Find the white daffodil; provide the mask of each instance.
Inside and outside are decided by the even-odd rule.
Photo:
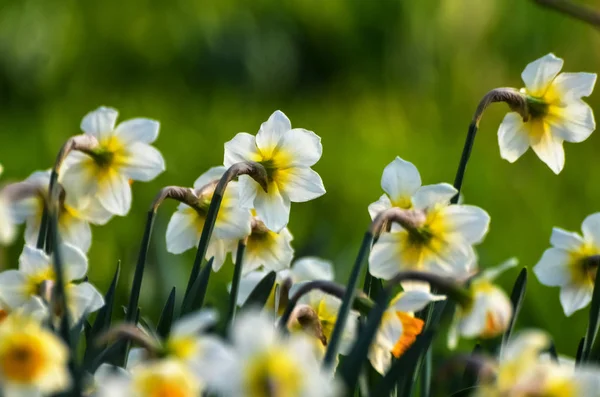
[[[268,189],[266,193],[259,184],[247,175],[240,176],[240,202],[243,207],[256,209],[258,215],[269,229],[279,232],[288,224],[291,202],[304,202],[317,198],[325,193],[323,183],[319,175],[310,168],[319,160],[322,154],[321,138],[313,132],[298,128],[292,129],[290,121],[282,111],[275,111],[261,127],[256,136],[245,133],[239,133],[230,141],[225,144],[224,166],[229,167],[236,163],[250,161],[258,162],[266,169],[268,177]]]
[[[474,269],[476,258],[473,246],[481,242],[488,230],[490,217],[482,208],[469,205],[449,205],[449,201],[458,192],[452,186],[445,184],[426,186],[420,189],[412,196],[413,207],[415,211],[422,211],[424,215],[424,222],[413,230],[408,230],[398,225],[393,225],[391,232],[382,234],[370,253],[369,260],[369,270],[372,275],[385,280],[389,280],[402,270],[422,270],[457,277],[468,276]]]
[[[416,290],[409,290],[398,294],[390,303],[382,318],[382,321],[369,351],[368,357],[374,369],[381,374],[386,373],[391,364],[392,356],[398,358],[415,342],[416,338],[422,331],[424,324],[423,320],[415,317],[414,312],[422,310],[431,302],[447,299],[445,296],[438,295],[434,295],[426,291]]]
[[[185,316],[174,323],[170,333],[164,341],[159,341],[163,349],[161,356],[174,360],[178,360],[189,366],[197,375],[206,380],[212,379],[219,374],[219,369],[214,366],[213,362],[228,360],[231,356],[230,350],[218,339],[210,335],[202,334],[207,328],[215,324],[217,320],[216,312],[210,310],[202,310]],[[145,349],[141,348],[135,348],[130,351],[127,364],[129,368],[134,368],[150,359]]]
[[[52,289],[52,283],[56,280],[51,258],[44,251],[26,245],[19,259],[19,270],[8,270],[0,273],[0,300],[14,310],[28,303],[32,298],[41,297],[49,301],[45,288]],[[88,282],[74,283],[74,281],[83,279],[87,272],[88,263],[85,254],[74,246],[64,243],[60,247],[64,262],[63,267],[64,271],[65,291],[71,321],[75,323],[84,316],[101,308],[105,304],[102,295]]]
[[[314,290],[301,297],[294,309],[287,325],[289,330],[293,332],[303,332],[313,337],[319,356],[324,356],[326,348],[331,337],[337,318],[341,304],[341,300],[335,296],[329,295],[317,290]],[[351,311],[343,331],[340,346],[340,353],[344,355],[348,353],[351,346],[354,341],[358,324],[358,312]]]
[[[563,141],[572,142],[581,142],[588,138],[596,126],[592,109],[580,98],[589,96],[592,92],[596,81],[596,73],[559,73],[563,65],[563,60],[550,53],[526,66],[521,76],[526,87],[520,91],[526,95],[530,118],[525,122],[518,113],[512,112],[507,114],[499,128],[498,135],[501,157],[513,163],[531,146],[537,156],[558,175],[564,166],[564,156]]]
[[[15,397],[49,395],[66,390],[70,385],[70,379],[67,365],[69,357],[68,349],[58,337],[40,325],[40,322],[22,313],[12,313],[0,325],[0,390],[5,397]]]
[[[98,368],[95,375],[96,391],[95,396],[102,397],[162,397],[166,396],[189,397],[201,396],[204,389],[204,384],[201,379],[196,376],[190,368],[180,361],[171,359],[161,359],[142,364],[132,369],[131,374],[119,368],[104,364]]]
[[[66,199],[68,206],[84,198],[96,198],[105,209],[113,214],[123,216],[129,212],[132,198],[130,181],[149,181],[165,170],[165,162],[159,151],[150,145],[157,138],[160,124],[156,121],[142,118],[130,119],[115,126],[118,113],[114,108],[101,107],[85,115],[81,123],[81,128],[85,134],[93,136],[99,141],[99,148],[87,153],[75,151],[70,153],[64,163],[61,180],[69,194]]]
[[[71,205],[67,204],[65,199],[70,194],[64,190],[60,197],[58,223],[59,233],[62,240],[79,248],[84,252],[88,252],[92,239],[91,229],[89,223],[100,225],[106,224],[113,215],[102,207],[96,199],[88,200],[70,200]],[[13,208],[16,223],[26,223],[25,236],[25,243],[35,247],[38,237],[44,208],[44,197],[37,195],[14,202]],[[30,175],[24,182],[33,185],[40,191],[47,192],[51,171],[37,171]]]
[[[381,212],[390,208],[395,207],[406,209],[410,209],[414,206],[412,197],[420,190],[422,190],[421,194],[432,189],[441,193],[448,190],[448,193],[456,193],[450,185],[446,184],[441,184],[421,186],[421,178],[418,170],[413,164],[398,157],[396,157],[393,161],[384,168],[381,180],[381,186],[385,193],[381,196],[379,200],[369,205],[368,209],[372,220]]]
[[[226,170],[225,167],[219,166],[210,169],[199,177],[194,183],[194,190],[198,196],[197,207],[193,208],[181,202],[169,222],[166,235],[167,249],[170,253],[178,254],[197,246],[199,241],[211,201],[218,181]],[[206,259],[214,257],[213,268],[216,272],[221,268],[228,254],[235,246],[238,241],[251,233],[251,210],[240,207],[239,198],[239,183],[234,181],[229,183],[224,193],[206,255]]]
[[[466,307],[457,307],[454,318],[448,334],[448,345],[452,350],[457,345],[459,336],[470,338],[493,338],[505,332],[509,325],[513,312],[512,304],[509,298],[501,288],[493,284],[493,280],[504,271],[517,265],[517,261],[513,258],[494,268],[485,271],[470,283],[469,288],[472,303]]]
[[[544,285],[560,287],[560,300],[565,314],[569,316],[576,311],[585,307],[590,303],[600,257],[594,259],[593,257],[600,255],[600,212],[587,216],[582,225],[583,236],[573,232],[569,232],[559,228],[553,228],[550,241],[553,247],[546,250],[540,260],[533,269],[539,281]]]
[[[275,394],[281,396],[316,397],[336,395],[336,384],[329,376],[321,371],[321,366],[314,352],[313,343],[305,334],[294,333],[287,337],[278,334],[270,317],[258,312],[246,311],[237,318],[231,333],[236,355],[235,360],[224,364],[228,369],[226,376],[220,377],[215,385],[219,395],[241,397],[269,397]],[[213,365],[221,365],[216,361]]]
[[[287,304],[288,298],[292,293],[290,288],[308,281],[319,280],[334,281],[334,276],[333,267],[331,262],[317,257],[310,256],[297,259],[292,264],[291,268],[276,272],[276,280],[269,297],[265,305],[266,309],[272,311],[277,310],[278,314],[282,314]],[[255,270],[246,274],[241,278],[238,293],[238,305],[243,305],[252,291],[255,289],[258,284],[269,272],[265,270]]]
[[[279,233],[269,230],[259,217],[254,217],[252,221],[251,232],[246,241],[246,246],[243,259],[243,273],[246,274],[261,267],[265,270],[270,271],[280,271],[289,268],[293,257],[294,251],[291,245],[293,237],[287,228],[282,229]],[[237,252],[237,244],[231,253],[235,259]]]

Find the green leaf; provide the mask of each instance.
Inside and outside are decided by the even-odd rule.
[[[162,340],[166,339],[170,332],[173,321],[175,302],[176,293],[176,289],[177,288],[173,287],[165,304],[161,313],[156,329],[158,334]]]
[[[575,361],[576,361],[576,365],[578,365],[581,363],[582,363],[583,358],[583,354],[585,339],[585,337],[582,337],[578,345]]]
[[[243,269],[243,261],[246,245],[244,240],[240,240],[237,246],[236,257],[231,289],[229,300],[229,307],[226,324],[231,324],[236,314],[237,302],[238,291]]]
[[[548,348],[548,352],[550,356],[550,357],[554,363],[558,364],[559,362],[558,354],[555,346],[554,341],[551,341],[550,345]]]
[[[433,339],[435,332],[433,329],[428,329],[423,334],[419,335],[413,345],[395,362],[394,362],[377,387],[372,395],[379,396],[387,396],[393,389],[397,382],[402,385],[399,389],[404,391],[412,389],[412,384],[413,380],[412,375],[414,368],[418,363],[418,360],[422,353],[428,349]],[[400,393],[401,397],[409,394]]]
[[[212,266],[214,257],[211,257],[207,264],[203,267],[193,283],[189,292],[184,298],[182,302],[181,311],[182,316],[191,312],[198,310],[202,308],[210,276],[212,272]]]
[[[249,295],[244,304],[242,309],[246,309],[250,307],[264,307],[271,293],[276,280],[276,273],[273,271],[271,271],[259,282]]]
[[[513,310],[513,314],[509,326],[503,336],[502,341],[502,345],[505,345],[508,341],[516,323],[519,314],[521,309],[523,300],[526,292],[527,280],[528,277],[527,270],[524,266],[518,276],[513,287],[511,294],[511,299]]]
[[[419,374],[420,386],[420,397],[429,397],[431,393],[431,383],[432,361],[432,350],[428,349],[425,353],[423,357],[423,361],[421,373]]]
[[[594,285],[589,317],[588,326],[582,351],[582,358],[583,362],[587,361],[591,358],[595,361],[599,361],[600,357],[590,357],[592,347],[597,337],[599,323],[600,309],[600,272],[596,272],[596,276]]]

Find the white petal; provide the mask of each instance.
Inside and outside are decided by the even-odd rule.
[[[485,329],[486,319],[487,321],[488,301],[484,298],[476,298],[471,310],[462,316],[458,324],[458,328],[460,335],[471,338],[481,335]]]
[[[548,124],[552,134],[568,142],[581,142],[587,139],[596,128],[595,118],[591,107],[582,101],[579,100],[568,103],[565,107],[550,106],[549,111],[544,120]]]
[[[600,213],[595,213],[590,215],[585,218],[582,224],[582,228],[583,236],[586,241],[592,241],[595,245],[600,246]]]
[[[25,199],[14,202],[10,206],[10,211],[13,219],[15,223],[21,224],[25,222],[30,219],[39,217],[43,209],[43,200],[39,197],[30,197]],[[1,201],[4,206],[8,212],[9,207],[9,203],[5,201]],[[8,220],[8,213],[6,218]]]
[[[264,192],[262,188],[254,179],[247,175],[243,175],[238,178],[238,188],[239,192],[238,203],[240,207],[250,209],[254,209],[254,202],[258,191],[260,190]]]
[[[214,272],[218,272],[224,263],[227,257],[228,253],[233,251],[237,245],[237,240],[228,240],[218,239],[211,237],[207,250],[205,258],[207,260],[214,257],[212,267]]]
[[[251,293],[256,287],[258,284],[268,273],[267,271],[251,271],[243,276],[240,281],[238,292],[237,303],[238,306],[242,306],[245,302]],[[231,288],[231,285],[228,286],[228,292]]]
[[[241,359],[252,357],[255,352],[262,351],[272,345],[277,336],[274,323],[271,318],[262,311],[250,310],[246,310],[239,315],[234,323],[231,333],[231,338],[239,354]]]
[[[179,254],[196,246],[198,243],[200,235],[198,224],[199,220],[199,216],[196,211],[189,207],[181,210],[177,210],[172,216],[167,226],[166,239],[167,251],[175,254]]]
[[[591,95],[595,85],[597,76],[595,73],[587,73],[582,72],[578,73],[561,73],[554,79],[553,88],[560,92],[561,102],[568,102],[582,98]]]
[[[391,363],[391,358],[392,356],[389,349],[385,349],[375,344],[372,344],[369,349],[368,358],[372,366],[379,374],[384,375],[390,367]]]
[[[378,343],[382,344],[390,350],[393,348],[398,340],[402,336],[403,330],[402,323],[398,317],[393,309],[392,310],[388,309],[383,318],[378,333],[377,340],[378,338]]]
[[[176,321],[173,326],[172,333],[174,336],[191,335],[196,335],[200,333],[217,322],[218,318],[217,312],[211,309],[205,309],[188,314]]]
[[[305,168],[298,167],[294,168],[290,168],[280,171],[278,175],[281,175],[283,182],[278,184],[279,189],[287,195],[292,202],[306,202],[321,196],[326,192],[319,174],[310,168]]]
[[[368,206],[368,210],[371,218],[373,221],[377,215],[382,212],[392,207],[392,204],[389,198],[386,194],[383,194],[379,199],[378,201],[372,203]]]
[[[279,141],[279,144],[276,150],[282,157],[286,159],[285,167],[310,167],[316,163],[322,156],[322,149],[321,138],[313,132],[304,129],[296,128],[283,133]]]
[[[8,270],[0,273],[0,301],[2,305],[5,305],[14,310],[27,302],[29,298],[26,286],[26,276],[17,270]]]
[[[96,198],[90,199],[83,208],[77,208],[76,210],[81,216],[81,218],[93,224],[98,225],[104,225],[112,218],[113,214],[105,209]]]
[[[199,189],[203,187],[212,182],[217,181],[221,178],[227,169],[226,167],[222,166],[217,166],[211,168],[204,173],[199,177],[196,180],[193,185],[194,189]],[[229,190],[229,185],[228,188]]]
[[[416,209],[423,209],[431,207],[437,204],[448,204],[452,198],[457,194],[457,190],[452,185],[445,183],[438,183],[440,184],[426,185],[419,188],[412,198],[413,204]]]
[[[34,274],[34,273],[46,270],[50,265],[50,258],[46,255],[44,251],[31,246],[25,245],[22,253],[19,258],[19,270],[27,274]]]
[[[399,246],[401,242],[401,238],[400,233],[383,233],[380,237],[376,244],[373,245],[369,258],[369,272],[375,277],[388,280],[394,277],[401,269],[401,264],[399,256]]]
[[[416,167],[411,163],[404,160],[397,156],[393,161],[384,168],[381,180],[381,186],[386,193],[388,194],[392,201],[398,202],[407,197],[411,197],[421,185],[421,177]]]
[[[262,124],[256,136],[256,145],[264,154],[271,154],[275,147],[279,144],[280,140],[284,134],[291,130],[291,122],[283,112],[277,110],[271,115],[267,121]]]
[[[104,306],[104,299],[97,289],[87,282],[84,282],[79,284],[71,286],[68,290],[69,310],[70,308],[73,322],[79,321],[83,316],[96,311]]]
[[[290,211],[290,200],[287,196],[283,196],[274,182],[268,185],[268,192],[264,192],[260,187],[256,192],[254,203],[257,214],[264,223],[267,228],[276,232],[280,231],[286,226],[289,221]],[[239,197],[242,197],[243,191],[242,189]]]
[[[447,296],[433,294],[429,292],[421,290],[411,290],[409,291],[402,292],[395,298],[394,298],[390,304],[397,311],[410,313],[422,310],[430,303],[436,301],[445,300]]]
[[[132,348],[128,353],[126,366],[128,370],[130,370],[135,367],[143,363],[148,360],[148,354],[145,348]],[[118,367],[114,367],[122,370],[124,369]]]
[[[522,79],[526,86],[528,92],[534,96],[542,96],[562,68],[563,64],[563,60],[551,53],[528,64],[521,75]]]
[[[475,252],[470,244],[457,241],[445,242],[439,250],[432,254],[424,255],[423,260],[423,267],[429,271],[438,272],[450,276],[460,278],[468,277],[474,269],[476,258]]]
[[[570,254],[565,250],[557,248],[550,248],[545,250],[539,262],[534,266],[533,270],[541,284],[548,286],[560,286],[569,284],[572,279],[571,273],[569,268]]]
[[[559,174],[563,170],[565,158],[564,156],[563,141],[562,139],[551,134],[545,126],[544,131],[541,135],[539,141],[532,143],[532,148],[539,158],[550,167],[550,168],[555,174]]]
[[[118,114],[118,113],[115,109],[106,107],[99,107],[99,108],[87,114],[83,119],[80,127],[85,133],[97,137],[95,138],[101,139],[112,135]]]
[[[65,161],[61,174],[61,183],[68,193],[66,196],[66,204],[77,209],[81,204],[81,200],[88,199],[96,194],[98,187],[98,177],[97,173],[98,169],[92,158],[81,152],[70,152]]]
[[[65,275],[65,281],[79,280],[85,277],[88,267],[88,260],[84,253],[77,247],[64,242],[61,247],[61,251],[63,259]]]
[[[63,241],[73,245],[85,252],[89,250],[92,241],[92,237],[90,225],[84,220],[83,220],[69,216],[67,220],[59,221],[59,232]],[[68,217],[64,213],[63,218]]]
[[[292,260],[294,251],[291,246],[292,236],[288,229],[284,228],[279,234],[270,231],[267,236],[259,240],[249,239],[247,249],[244,258],[243,266],[245,274],[262,266],[267,270],[278,271],[289,268]],[[234,248],[233,255],[236,255],[237,249]]]
[[[16,228],[14,223],[14,219],[11,212],[10,204],[0,196],[0,244],[7,244],[11,243],[14,239],[16,235]]]
[[[486,269],[481,272],[481,277],[491,281],[498,277],[501,274],[508,270],[513,268],[518,265],[519,262],[518,259],[513,257],[514,258],[510,258],[499,265],[491,268]]]
[[[444,220],[447,224],[448,232],[458,236],[465,241],[471,244],[477,244],[481,242],[489,229],[490,218],[489,214],[479,207],[468,205],[451,205],[442,209],[439,216],[443,216]]]
[[[139,142],[149,144],[155,141],[159,134],[160,124],[158,121],[144,118],[134,118],[120,123],[116,128],[115,132],[123,143],[128,144],[135,142]]]
[[[220,208],[214,230],[214,237],[221,239],[226,239],[239,240],[251,233],[251,215],[250,210],[242,208],[230,207],[228,208]]]
[[[132,197],[131,196],[131,188],[127,179],[124,175],[114,172],[112,172],[103,179],[98,187],[97,198],[105,209],[117,215],[122,216],[126,215],[130,211]]]
[[[202,380],[206,382],[209,389],[212,388],[215,382],[219,382],[226,381],[230,375],[235,373],[235,362],[237,358],[232,348],[227,345],[215,336],[204,336],[200,339],[199,354],[194,359],[191,365],[195,372]]]
[[[561,248],[567,250],[575,250],[579,248],[584,242],[581,236],[577,233],[573,232],[569,232],[558,227],[554,227],[551,235],[550,242],[553,246],[557,248]]]
[[[571,315],[576,311],[586,307],[591,301],[592,297],[592,288],[583,288],[578,286],[572,285],[561,288],[560,295],[560,301],[562,305],[564,312],[567,317]]]
[[[321,280],[333,280],[334,278],[333,266],[331,262],[317,257],[304,257],[294,261],[291,271],[294,282]]]
[[[122,173],[130,179],[140,181],[149,181],[153,179],[165,170],[165,162],[160,152],[152,146],[141,142],[135,142],[127,147],[127,153],[125,159],[123,160],[117,165]]]
[[[233,139],[225,143],[224,165],[228,168],[237,163],[247,161],[254,161],[259,160],[258,150],[256,146],[256,139],[254,136],[247,133],[238,133]]]
[[[525,153],[529,147],[529,136],[521,116],[515,112],[511,112],[506,114],[498,130],[498,141],[500,150],[501,158],[513,163]]]

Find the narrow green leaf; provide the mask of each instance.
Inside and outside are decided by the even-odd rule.
[[[116,289],[120,275],[121,263],[118,261],[112,281],[104,297],[105,304],[98,312],[90,333],[93,339],[110,327],[115,298]]]
[[[246,245],[244,240],[239,240],[237,247],[236,258],[229,301],[229,307],[226,324],[231,324],[234,318],[236,313],[238,292],[243,269],[243,261]]]
[[[119,361],[119,356],[124,349],[127,343],[123,340],[120,340],[100,351],[98,354],[91,358],[90,362],[84,365],[84,369],[88,372],[93,374],[98,368],[101,364],[106,363],[114,363]]]
[[[508,341],[516,323],[519,314],[521,309],[526,290],[528,276],[526,267],[523,267],[518,276],[513,287],[511,294],[511,301],[513,309],[513,314],[509,326],[504,334],[502,338],[502,345],[505,345]]]
[[[249,295],[244,304],[242,309],[246,309],[250,307],[264,307],[271,293],[276,280],[276,273],[273,271],[271,271],[259,282]]]
[[[585,363],[590,357],[590,353],[597,336],[599,323],[600,309],[600,270],[596,274],[589,316],[588,326],[585,338],[585,340],[582,352],[582,359]],[[593,357],[591,358],[597,361],[600,357]]]
[[[177,288],[173,287],[164,306],[159,319],[156,329],[159,336],[163,340],[169,335],[173,321],[175,302],[176,293],[176,289]]]
[[[325,368],[330,368],[334,365],[342,335],[351,309],[353,305],[359,277],[361,273],[365,259],[370,251],[371,245],[373,240],[373,236],[370,231],[366,232],[361,246],[350,275],[347,285],[344,297],[340,306],[335,324],[326,351],[323,364]],[[353,382],[355,385],[360,369],[360,365],[353,371]],[[379,318],[376,325],[378,325],[380,318]],[[369,344],[371,339],[369,337]]]
[[[423,362],[422,369],[419,375],[420,385],[420,397],[430,397],[431,391],[431,383],[432,361],[432,350],[428,349],[425,353],[423,357]]]
[[[585,337],[582,337],[578,345],[576,356],[576,365],[580,365],[582,363],[583,357],[583,352],[585,340]]]
[[[190,291],[182,302],[181,311],[182,316],[191,312],[198,310],[202,308],[210,276],[212,272],[212,266],[214,258],[212,256],[207,263],[200,271],[198,276],[192,284]]]
[[[558,364],[559,362],[558,354],[553,340],[551,343],[548,349],[548,352],[553,362]]]
[[[418,336],[416,340],[410,348],[395,362],[394,362],[377,387],[372,395],[379,396],[387,396],[393,389],[396,384],[398,379],[403,378],[399,384],[405,385],[399,390],[412,390],[412,375],[414,368],[417,364],[418,359],[425,350],[429,348],[435,332],[432,328],[422,334]],[[401,396],[409,395],[401,392]]]

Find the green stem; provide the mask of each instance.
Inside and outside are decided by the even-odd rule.
[[[194,282],[198,276],[203,258],[205,257],[208,246],[214,227],[225,190],[229,182],[241,175],[249,175],[258,182],[265,191],[267,191],[267,173],[263,166],[254,162],[243,162],[232,165],[223,175],[220,179],[214,191],[209,207],[203,227],[192,269],[190,275],[184,296],[184,300],[186,299]]]
[[[236,313],[238,292],[239,292],[239,286],[243,271],[243,257],[245,252],[246,246],[245,240],[240,240],[237,245],[236,260],[235,264],[231,290],[230,297],[228,316],[228,324],[231,324],[234,318]]]

